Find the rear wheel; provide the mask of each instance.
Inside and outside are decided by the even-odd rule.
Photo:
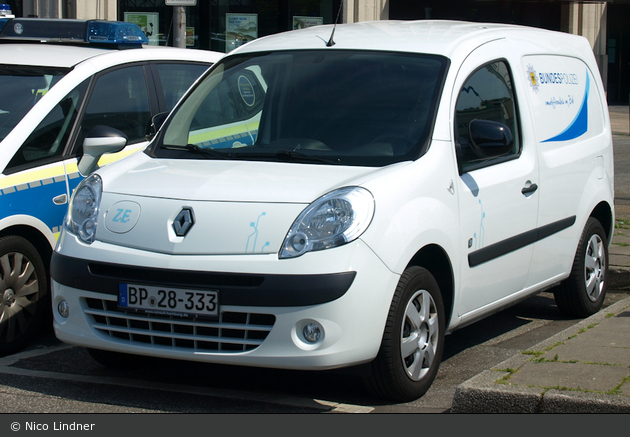
[[[0,355],[5,355],[13,353],[25,347],[35,336],[39,329],[42,320],[50,310],[48,295],[48,285],[46,269],[39,254],[33,245],[27,240],[18,236],[4,236],[0,240]]]
[[[575,256],[570,276],[559,286],[554,291],[554,297],[558,308],[565,316],[582,318],[592,315],[601,309],[605,296],[608,271],[608,247],[606,234],[600,222],[593,218],[589,218],[581,236]]]
[[[437,283],[434,278],[426,269],[419,267],[411,267],[404,272],[399,282],[392,301],[379,353],[371,365],[369,383],[372,389],[379,395],[398,402],[406,402],[417,399],[426,393],[436,376],[443,352],[445,317],[442,297]]]

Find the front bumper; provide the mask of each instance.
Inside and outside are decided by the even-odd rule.
[[[326,369],[353,365],[371,361],[378,351],[391,301],[399,276],[388,270],[376,255],[360,240],[339,248],[311,253],[293,260],[279,260],[273,255],[255,255],[212,257],[157,254],[99,243],[87,250],[70,235],[65,233],[51,264],[55,334],[64,342],[87,347],[149,356],[218,363],[307,370]],[[219,290],[221,307],[219,321],[125,312],[117,307],[118,282],[135,282],[190,287],[209,287]],[[304,338],[303,329],[309,323],[318,325],[323,333],[318,341],[311,343]],[[57,308],[63,300],[69,309],[68,317],[61,316]],[[205,265],[205,271],[194,267]],[[91,256],[77,258],[75,254]],[[115,259],[117,263],[103,261]]]

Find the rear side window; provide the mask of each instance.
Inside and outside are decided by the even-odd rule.
[[[470,76],[460,91],[456,107],[456,120],[455,131],[458,161],[461,171],[468,171],[498,162],[517,157],[520,152],[520,142],[519,127],[511,74],[506,61],[497,61],[480,67]],[[486,120],[500,123],[506,126],[512,134],[513,144],[512,150],[500,157],[484,157],[475,152],[470,132],[470,123],[474,120]]]

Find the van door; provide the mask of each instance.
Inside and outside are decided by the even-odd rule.
[[[522,135],[511,67],[506,59],[496,57],[500,53],[508,53],[510,47],[503,41],[494,41],[475,50],[462,65],[456,81],[454,111],[454,142],[460,175],[457,182],[463,253],[467,254],[462,259],[458,316],[474,318],[479,313],[485,312],[495,303],[524,289],[527,280],[533,251],[531,236],[536,230],[538,207],[537,185],[538,179],[537,155],[530,138]],[[483,139],[475,134],[479,127],[489,126],[494,133],[501,125],[512,138],[501,149],[500,153],[488,151],[488,144],[484,147]],[[479,120],[491,122],[480,125]]]

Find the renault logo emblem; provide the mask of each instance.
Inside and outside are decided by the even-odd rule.
[[[173,223],[173,228],[176,235],[181,237],[185,236],[194,224],[194,217],[193,213],[192,208],[184,207],[176,217]]]

